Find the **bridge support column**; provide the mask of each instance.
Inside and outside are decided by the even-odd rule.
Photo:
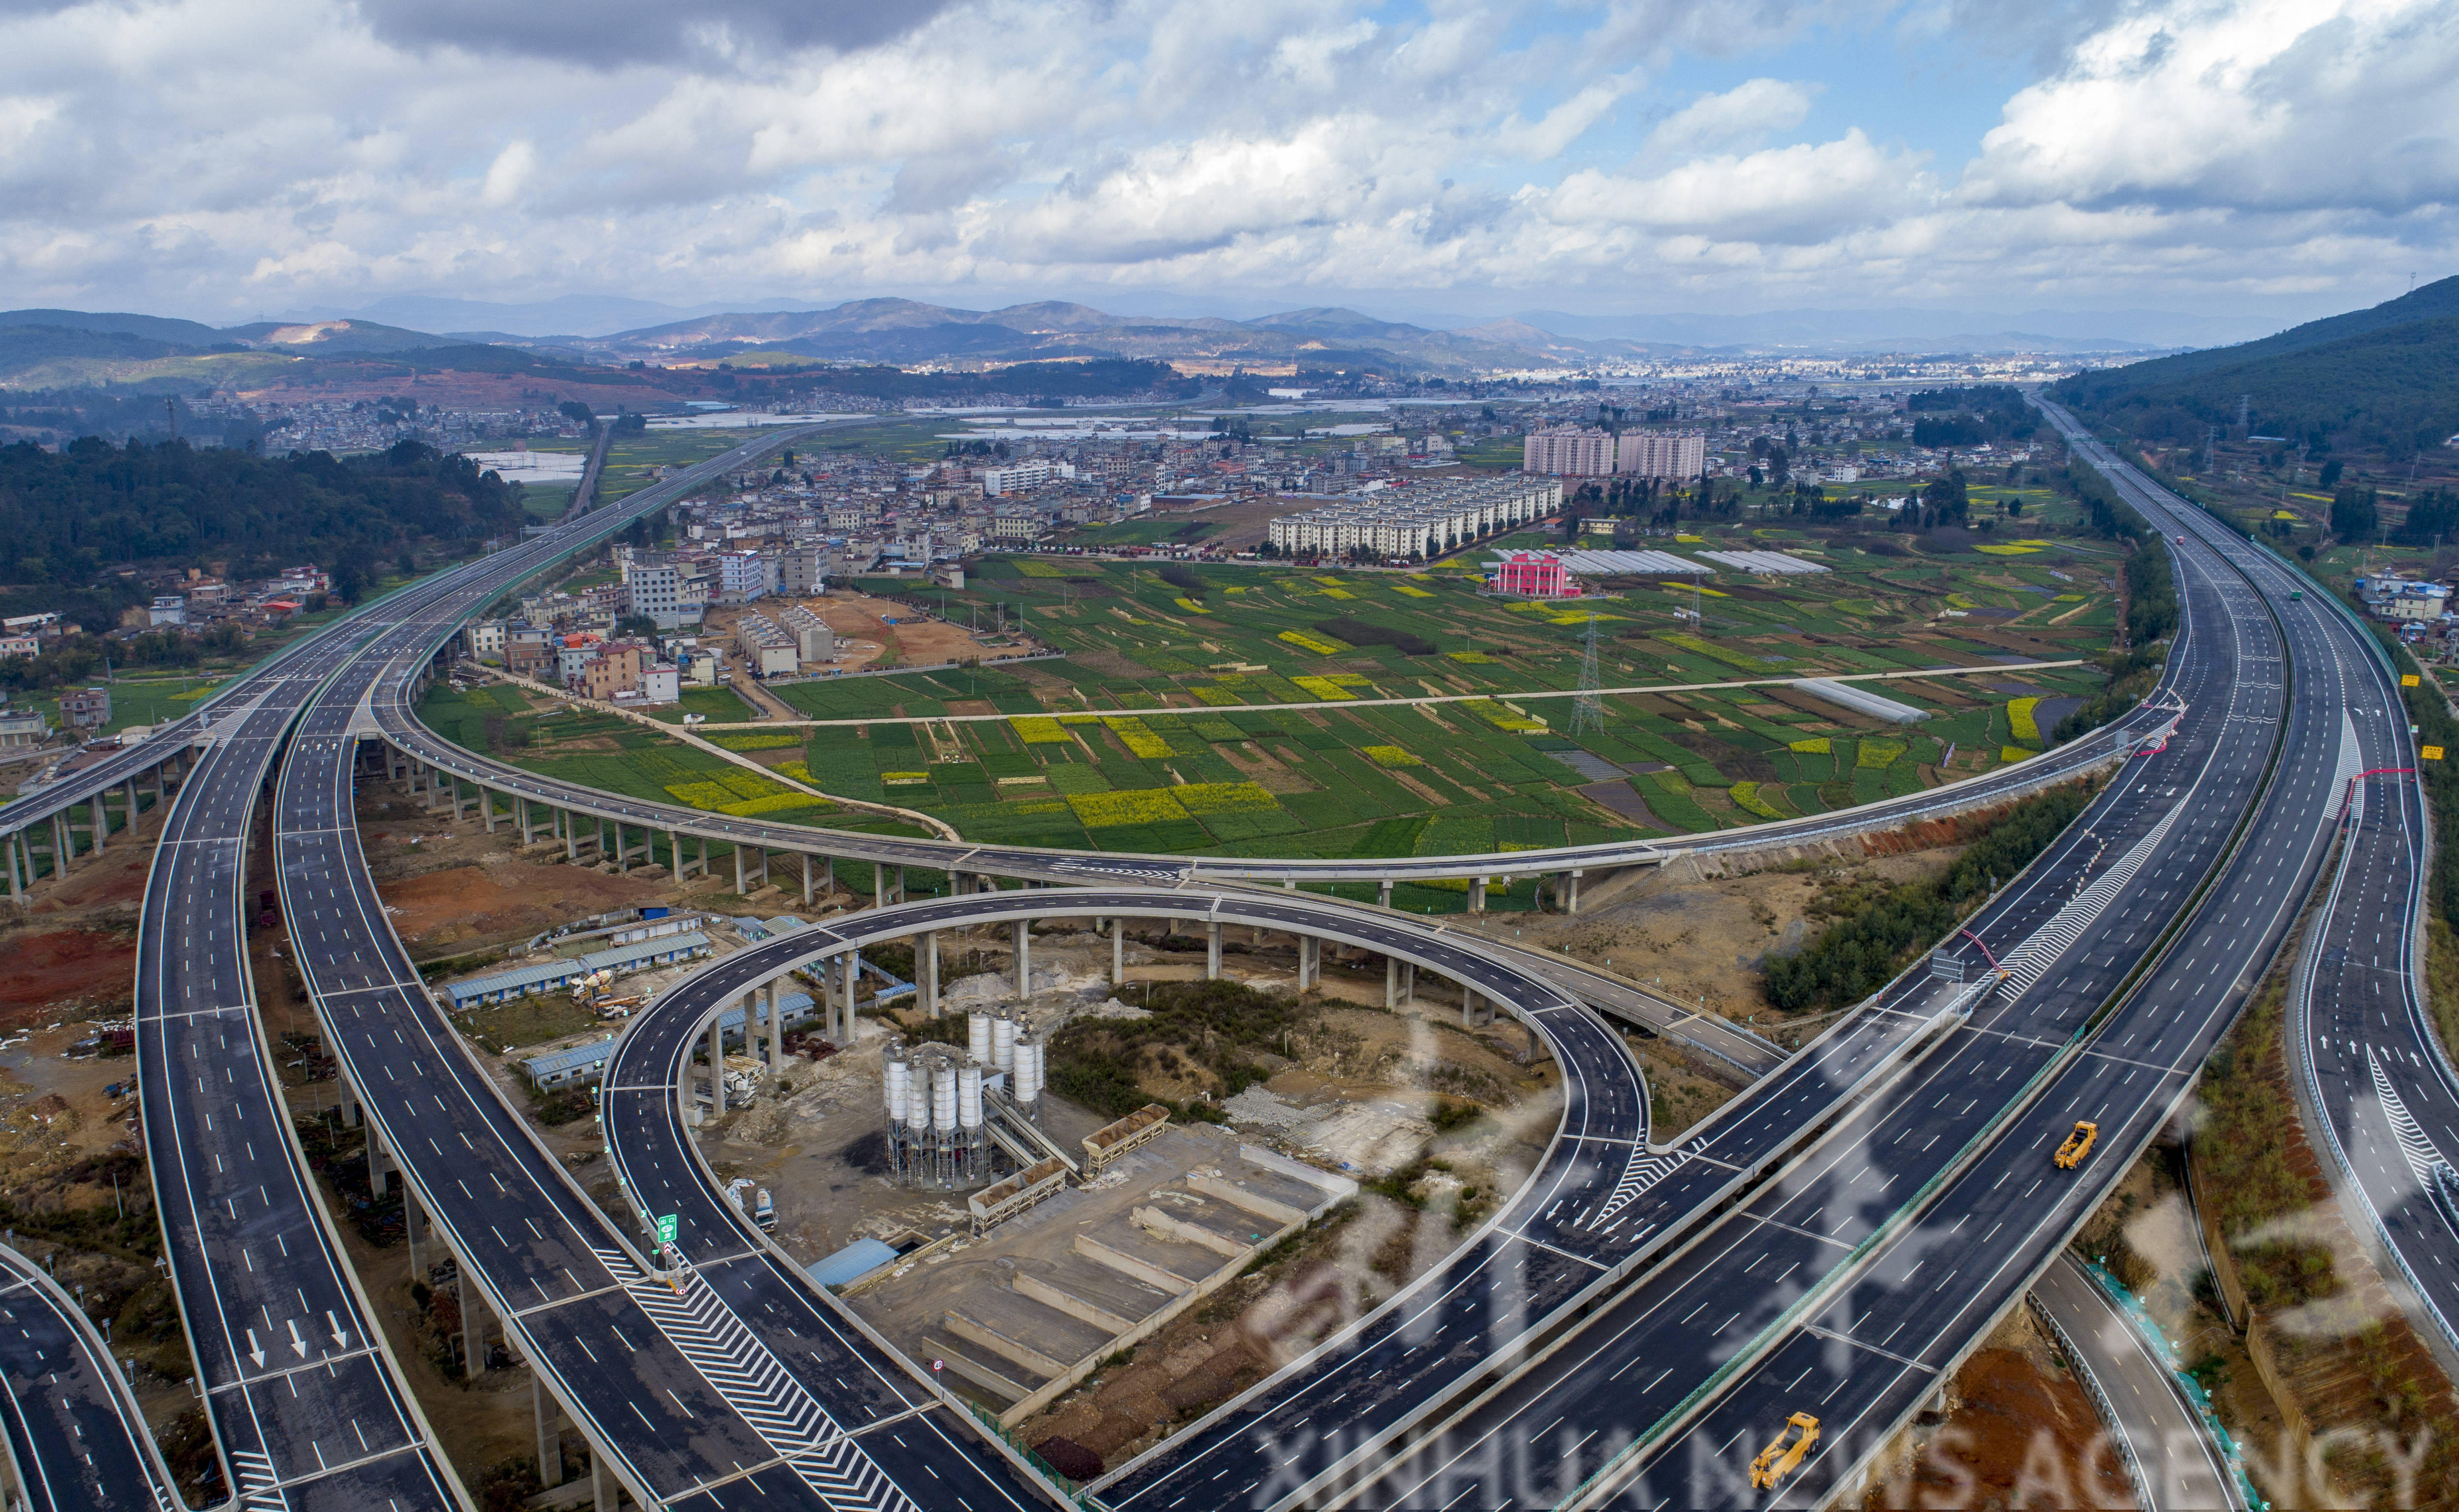
[[[896,869],[894,887],[895,901],[899,904],[908,901],[907,881],[907,868],[901,864]]]
[[[624,853],[625,846],[624,830],[621,821],[615,823],[615,845],[614,859],[619,874],[626,870]],[[604,821],[600,820],[599,833],[599,855],[605,857]]]
[[[1579,870],[1572,870],[1566,873],[1562,880],[1561,894],[1566,914],[1576,914],[1578,911],[1578,901],[1580,881],[1584,873]]]
[[[67,824],[65,810],[53,814],[52,820],[53,834],[51,856],[52,873],[54,878],[64,876],[69,861],[74,858],[74,832]]]
[[[12,903],[23,907],[23,890],[21,886],[18,858],[23,837],[21,833],[12,832],[6,837],[5,842],[10,896]]]
[[[685,879],[685,865],[684,851],[679,831],[669,830],[669,837],[671,869],[674,881],[680,884]]]
[[[838,957],[838,1019],[836,1043],[842,1048],[850,1048],[855,1040],[856,1010],[859,961],[857,953],[849,951]]]
[[[1207,956],[1206,980],[1217,979],[1221,974],[1222,951],[1222,925],[1217,920],[1207,922]]]
[[[484,1301],[469,1278],[469,1265],[456,1261],[456,1291],[462,1313],[462,1339],[465,1367],[465,1379],[474,1379],[488,1371],[488,1343],[490,1329]]]
[[[803,903],[808,909],[814,901],[814,879],[811,854],[804,851],[801,855],[801,887]]]
[[[414,1195],[404,1189],[404,1211],[409,1269],[413,1279],[423,1282],[426,1277],[418,1263],[419,1221],[418,1206]]]
[[[1387,955],[1386,958],[1387,968],[1384,991],[1384,1006],[1387,1011],[1395,1011],[1398,1005],[1398,958]]]
[[[97,792],[87,803],[93,852],[98,855],[104,850],[109,834],[109,820],[107,805],[101,792]]]
[[[567,809],[557,809],[554,812],[558,830],[566,845],[568,861],[577,861],[578,852],[577,830],[572,812]]]
[[[495,831],[497,817],[494,793],[482,786],[479,789],[479,803],[486,832],[492,834]]]
[[[132,775],[125,784],[125,800],[128,816],[128,828],[133,835],[137,826],[139,812],[139,796],[137,778]]]
[[[1115,916],[1110,920],[1111,951],[1110,982],[1114,989],[1124,986],[1124,916]]]
[[[761,888],[765,891],[769,881],[769,869],[770,855],[768,850],[765,846],[758,849]]]
[[[711,1101],[713,1116],[722,1116],[727,1111],[724,1078],[724,1032],[721,1018],[711,1022],[708,1034],[707,1053],[709,1061],[712,1086]]]
[[[533,1403],[538,1469],[542,1484],[549,1489],[561,1485],[565,1478],[565,1467],[562,1454],[558,1406],[544,1386],[541,1373],[532,1364]]]
[[[1378,881],[1377,901],[1378,905],[1386,908],[1390,908],[1394,884],[1391,878],[1383,878]]]
[[[1030,937],[1029,921],[1019,919],[1012,926],[1014,977],[1016,995],[1021,1000],[1030,997]]]
[[[1303,934],[1298,937],[1297,988],[1300,993],[1306,992],[1314,982],[1319,980],[1320,971],[1319,952],[1321,943],[1316,936]]]
[[[621,1486],[605,1459],[593,1444],[592,1462],[592,1481],[594,1500],[594,1512],[618,1512],[622,1494]]]
[[[937,932],[923,932],[920,937],[920,949],[917,953],[917,988],[921,994],[924,1011],[934,1019],[941,1016],[938,984],[939,971]]]
[[[782,1077],[785,1064],[784,1033],[781,998],[778,981],[773,979],[763,985],[762,994],[766,1000],[769,1038],[768,1065],[772,1077]]]
[[[733,855],[734,865],[735,890],[736,895],[745,895],[747,891],[747,879],[746,873],[744,850],[739,841],[735,846]]]
[[[1468,913],[1482,913],[1485,911],[1486,891],[1490,878],[1483,876],[1473,878],[1469,891]]]
[[[886,869],[884,863],[874,862],[874,883],[872,895],[874,907],[884,906],[889,902],[886,879]]]
[[[1416,964],[1412,962],[1404,962],[1402,966],[1402,1002],[1404,1006],[1415,1007],[1415,987]]]

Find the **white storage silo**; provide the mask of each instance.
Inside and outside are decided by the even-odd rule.
[[[980,1127],[983,1118],[983,1070],[979,1063],[969,1061],[957,1069],[957,1113],[959,1125],[969,1135]]]
[[[968,1037],[970,1053],[976,1061],[985,1064],[992,1063],[993,1033],[990,1017],[986,1012],[975,1011],[968,1015]]]
[[[1014,1048],[1019,1027],[1007,1007],[1001,1006],[990,1020],[992,1039],[992,1053],[986,1063],[1002,1072],[1012,1072],[1015,1066]]]
[[[943,1058],[935,1058],[931,1067],[931,1089],[932,1127],[935,1133],[944,1135],[956,1129],[956,1082],[954,1065]]]

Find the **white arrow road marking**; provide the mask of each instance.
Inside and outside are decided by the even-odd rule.
[[[252,1329],[244,1329],[249,1345],[248,1355],[261,1370],[265,1363],[266,1355]]]
[[[287,1320],[287,1326],[293,1349],[303,1360],[307,1354],[307,1346],[301,1334],[296,1318]]]
[[[331,1335],[337,1348],[347,1348],[349,1336],[348,1332],[340,1325],[334,1312],[328,1310],[326,1316],[332,1331]]]

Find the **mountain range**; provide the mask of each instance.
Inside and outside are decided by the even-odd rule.
[[[193,380],[263,368],[282,359],[391,360],[460,371],[731,364],[755,368],[797,364],[1004,365],[1085,359],[1161,361],[1214,372],[1232,367],[1458,375],[1629,360],[1752,353],[2134,352],[2155,349],[2101,330],[2184,319],[2144,313],[2021,316],[2015,329],[1966,312],[1789,310],[1752,316],[1579,316],[1558,310],[1441,327],[1384,319],[1340,305],[1290,309],[1242,319],[1107,312],[1077,302],[1028,302],[984,312],[900,298],[857,299],[827,308],[791,308],[783,302],[687,312],[647,302],[578,295],[529,305],[400,296],[354,313],[315,311],[316,318],[223,326],[134,313],[35,308],[0,312],[0,387],[53,388],[105,381]],[[236,354],[260,354],[251,369]]]

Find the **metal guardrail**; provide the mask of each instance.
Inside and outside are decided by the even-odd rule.
[[[2144,1469],[2130,1439],[2124,1435],[2115,1407],[2082,1351],[2035,1292],[2027,1293],[2027,1301],[2040,1320],[2046,1325],[2069,1361],[2099,1418],[2110,1431],[2109,1437],[2124,1464],[2133,1487],[2136,1506],[2150,1512],[2158,1506]]]

